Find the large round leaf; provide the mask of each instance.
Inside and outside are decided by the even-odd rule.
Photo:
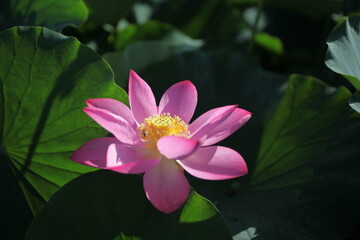
[[[0,33],[0,54],[2,58],[0,65],[0,79],[1,83],[0,104],[1,143],[8,158],[1,161],[9,160],[13,169],[19,180],[33,213],[37,213],[50,196],[66,183],[80,174],[94,169],[74,163],[68,159],[69,155],[83,143],[93,138],[103,136],[107,133],[81,110],[85,105],[85,100],[89,98],[106,97],[116,98],[121,101],[126,101],[126,93],[114,84],[112,71],[106,63],[90,49],[82,45],[79,41],[44,28],[17,27]]]
[[[331,88],[318,80],[310,77],[295,76],[290,78],[285,95],[270,119],[266,124],[254,169],[250,172],[249,181],[240,188],[233,182],[232,191],[238,192],[232,197],[225,197],[221,193],[212,191],[210,199],[217,201],[221,204],[219,208],[229,222],[237,239],[295,239],[332,240],[343,239],[351,234],[356,225],[359,212],[359,192],[360,151],[358,147],[360,143],[359,133],[360,129],[359,115],[354,119],[353,113],[346,102],[350,95],[348,90],[344,88]]]
[[[143,190],[141,177],[132,175],[125,175],[109,171],[98,171],[83,175],[67,184],[54,195],[32,223],[29,228],[25,239],[31,240],[52,239],[66,239],[70,240],[85,239],[98,239],[111,240],[120,235],[117,239],[127,240],[134,239],[169,239],[206,240],[231,239],[229,229],[215,207],[208,201],[193,191],[184,206],[179,210],[170,214],[165,214],[156,210],[146,198]]]
[[[23,0],[19,1],[15,0],[2,0],[0,4],[0,25],[2,30],[11,27],[18,25],[38,25],[48,27],[54,30],[60,31],[64,27],[68,25],[79,26],[87,19],[88,13],[88,9],[82,0],[63,0],[59,1],[39,0]]]

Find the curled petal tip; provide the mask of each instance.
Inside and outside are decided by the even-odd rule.
[[[246,114],[247,115],[252,115],[253,113],[246,110],[242,109]]]
[[[134,70],[130,70],[130,73],[129,71],[130,78],[135,77],[139,77],[139,76]]]
[[[185,80],[183,81],[182,82],[182,83],[189,84],[193,86],[195,85],[189,80]]]
[[[133,113],[134,117],[138,123],[142,123],[144,119],[158,112],[154,95],[150,87],[136,72],[131,70],[129,78],[129,100],[131,109]]]

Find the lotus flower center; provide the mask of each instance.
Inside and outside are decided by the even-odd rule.
[[[185,137],[189,137],[190,133],[188,130],[188,125],[179,117],[175,115],[172,116],[168,113],[164,113],[160,115],[153,115],[145,119],[143,123],[137,129],[139,137],[146,143],[152,146],[155,146],[157,142],[161,137],[166,136],[172,136],[172,135]]]

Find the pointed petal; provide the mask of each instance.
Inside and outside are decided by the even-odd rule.
[[[131,69],[129,79],[129,99],[132,112],[136,120],[140,125],[144,120],[144,119],[154,114],[157,114],[157,108],[155,98],[151,89],[147,83],[142,79],[133,71]]]
[[[116,138],[112,137],[104,137],[102,138],[97,138],[89,141],[84,144],[73,153],[70,158],[73,161],[77,162],[81,164],[98,168],[103,168],[105,169],[109,167],[112,167],[111,163],[107,162],[107,158],[106,157],[109,145],[116,143],[120,143],[119,142]]]
[[[142,149],[134,148],[130,146],[119,144],[111,144],[108,149],[107,154],[107,161],[112,164],[113,167],[109,169],[117,172],[124,173],[137,174],[142,173],[152,168],[160,163],[161,155],[157,153],[148,151],[147,149]]]
[[[241,176],[247,174],[248,170],[245,162],[241,155],[232,149],[224,147],[218,146],[212,146],[208,147],[200,148],[196,153],[185,159],[178,162],[187,172],[196,177],[209,180],[220,180],[233,178]]]
[[[202,146],[205,146],[212,145],[226,138],[232,134],[240,128],[250,119],[251,115],[251,113],[245,110],[238,108],[236,108],[233,112],[225,121],[221,122],[212,130],[207,134],[207,137],[202,144]],[[203,115],[198,118],[204,118],[199,120],[201,121],[206,121],[206,120],[208,116],[204,115]],[[212,110],[208,111],[211,112]]]
[[[186,200],[189,194],[190,188],[189,184],[187,180],[182,172],[176,164],[176,162],[168,159],[162,159],[160,164],[145,173],[144,178],[144,187],[146,195],[154,207],[161,211],[165,213],[169,213],[174,211],[178,209]]]
[[[190,133],[192,134],[190,138],[194,140],[198,140],[203,141],[207,138],[208,134],[213,130],[220,124],[226,120],[232,113],[235,109],[236,109],[237,105],[228,105],[230,106],[226,106],[213,109],[205,113],[198,118],[192,123],[190,124],[189,129]]]
[[[90,107],[92,108],[85,108],[84,111],[100,125],[104,128],[110,132],[121,142],[125,144],[133,145],[137,144],[140,140],[138,136],[133,127],[130,123],[128,123],[125,119],[110,112],[106,110]]]
[[[104,98],[101,98],[97,99],[88,99],[86,102],[90,109],[91,108],[96,108],[105,110],[114,114],[115,115],[119,116],[126,120],[129,124],[134,126],[134,128],[136,127],[135,120],[131,111],[130,108],[123,103],[119,101],[112,99]]]
[[[197,103],[197,91],[194,85],[189,81],[183,81],[173,85],[165,92],[160,101],[159,108],[159,114],[164,113],[169,113],[172,115],[176,115],[180,117],[187,124],[191,119],[194,113]]]
[[[169,159],[183,159],[189,156],[195,152],[200,146],[200,142],[195,140],[193,140],[178,136],[163,136],[157,143],[157,147],[160,153]]]

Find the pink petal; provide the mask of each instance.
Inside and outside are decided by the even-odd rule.
[[[194,140],[198,140],[203,141],[207,138],[208,134],[212,131],[220,124],[226,120],[233,112],[236,109],[237,105],[228,105],[230,106],[226,106],[213,109],[205,113],[194,121],[194,122],[190,124],[189,129],[190,133],[192,134],[190,138]]]
[[[197,103],[197,91],[194,85],[189,81],[183,81],[173,85],[165,92],[160,101],[159,108],[159,114],[164,113],[169,113],[172,115],[176,115],[180,117],[184,122],[188,123],[191,119],[194,113]]]
[[[105,110],[114,114],[115,115],[119,116],[126,120],[129,124],[134,126],[134,128],[137,127],[135,121],[135,120],[131,111],[130,108],[123,103],[119,101],[112,99],[105,98],[101,98],[99,99],[88,99],[86,102],[90,109],[91,108],[96,108]]]
[[[140,125],[144,120],[144,119],[154,114],[157,114],[157,108],[155,98],[151,89],[147,83],[142,79],[131,69],[129,79],[129,99],[132,112],[135,119]]]
[[[140,140],[138,136],[133,127],[130,123],[128,123],[125,119],[110,112],[106,110],[90,107],[92,108],[85,108],[84,111],[99,124],[104,128],[110,132],[121,142],[125,144],[133,145],[137,144]]]
[[[209,180],[220,180],[238,177],[247,174],[248,170],[245,162],[241,155],[232,149],[224,147],[218,146],[212,146],[208,147],[200,148],[196,153],[185,159],[178,162],[187,172],[196,177]]]
[[[226,138],[232,134],[240,128],[250,119],[251,115],[251,113],[245,110],[238,108],[236,108],[232,113],[225,121],[221,122],[212,130],[207,134],[207,138],[205,140],[202,144],[202,146],[205,146],[212,145]],[[200,122],[204,122],[212,113],[216,109],[213,109],[204,114],[197,119]]]
[[[183,173],[176,164],[176,162],[168,159],[162,159],[160,164],[154,168],[146,172],[144,176],[144,187],[146,195],[154,207],[161,211],[165,213],[169,213],[174,211],[178,209],[186,200],[189,194],[190,188],[189,184]]]
[[[120,142],[115,138],[113,137],[104,137],[102,138],[97,138],[89,141],[84,144],[79,148],[71,155],[70,159],[81,164],[90,166],[98,168],[105,168],[112,167],[111,163],[107,162],[107,158],[106,157],[108,148],[111,144],[118,143]]]
[[[161,155],[156,152],[151,152],[146,149],[139,149],[129,146],[121,144],[111,144],[108,149],[107,154],[107,161],[111,163],[113,167],[108,169],[118,172],[122,173],[126,173],[137,174],[142,173],[152,168],[160,163]]]
[[[157,143],[157,147],[160,153],[169,159],[183,159],[189,156],[195,152],[200,146],[200,142],[195,140],[193,140],[178,136],[165,136],[161,138],[160,138],[158,142]]]

